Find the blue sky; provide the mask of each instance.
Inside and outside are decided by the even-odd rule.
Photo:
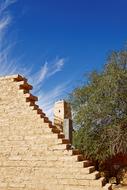
[[[0,0],[0,57],[5,57],[0,59],[1,68],[0,69],[0,74],[12,74],[18,72],[26,76],[34,86],[34,94],[37,94],[40,98],[40,105],[42,106],[49,116],[51,116],[53,105],[55,101],[64,97],[83,80],[84,75],[95,69],[100,70],[106,61],[107,56],[111,50],[116,50],[121,48],[127,40],[127,13],[126,9],[127,5],[127,0],[35,0],[17,0],[15,3],[14,0]]]

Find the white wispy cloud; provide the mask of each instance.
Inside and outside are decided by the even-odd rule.
[[[0,12],[6,11],[4,10],[6,9],[12,4],[16,2],[18,0],[1,0],[0,7]]]
[[[60,71],[61,71],[65,63],[65,59],[63,58],[58,59],[57,57],[55,64],[51,67],[49,74],[47,75],[50,76],[51,76]]]
[[[56,58],[54,62],[54,60],[52,61],[47,62],[49,61],[47,61],[43,64],[42,65],[40,69],[38,70],[40,71],[38,71],[31,76],[30,75],[30,80],[34,86],[36,86],[35,92],[36,92],[42,87],[44,82],[49,78],[61,71],[62,71],[63,67],[65,63],[65,58],[57,58],[57,60]]]
[[[56,74],[57,72],[62,71],[63,67],[65,63],[65,59],[63,58],[57,58],[57,60],[56,58],[54,62],[54,60],[49,62],[46,61],[44,65],[43,64],[39,72],[40,73],[37,73],[39,81],[37,82],[43,82],[45,79],[50,77]]]
[[[16,0],[1,0],[0,5],[0,34],[1,32],[0,37],[1,37],[3,30],[5,30],[8,26],[10,24],[11,18],[10,14],[7,12],[7,8],[12,4],[16,2]]]
[[[44,82],[46,83],[47,81],[50,82],[50,78],[53,79],[52,77],[56,75],[59,72],[63,70],[65,62],[66,59],[62,57],[57,57],[56,59],[48,61],[45,61],[41,66],[36,72],[33,72],[35,68],[34,69],[34,65],[29,68],[27,67],[29,66],[23,65],[21,64],[22,56],[17,58],[17,57],[12,56],[12,52],[14,48],[14,41],[13,43],[9,41],[6,35],[6,31],[8,30],[11,23],[12,18],[8,9],[10,5],[16,2],[16,0],[4,0],[0,1],[0,74],[1,76],[15,74],[19,73],[19,74],[23,75],[28,78],[30,83],[32,83],[32,84],[34,88],[33,93],[34,91],[35,95],[39,96],[39,104],[51,119],[53,115],[53,106],[56,100],[60,99],[65,93],[66,88],[67,90],[68,83],[66,82],[62,84],[59,84],[53,87],[49,91],[45,92],[43,88]]]
[[[38,78],[39,83],[43,81],[45,79],[48,72],[48,65],[47,61],[44,65],[44,66],[41,67]]]
[[[7,16],[3,18],[0,20],[0,32],[1,32],[7,27],[10,22],[10,20],[11,20],[9,16]]]
[[[12,74],[18,70],[17,59],[11,57],[11,50],[13,46],[13,43],[8,43],[6,35],[6,30],[8,29],[12,19],[10,14],[8,10],[8,7],[15,2],[17,1],[13,0],[1,0],[0,3],[0,75],[3,75]]]

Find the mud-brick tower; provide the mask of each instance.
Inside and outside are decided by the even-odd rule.
[[[54,106],[54,125],[58,127],[61,131],[62,132],[63,132],[67,140],[68,139],[69,139],[71,143],[72,141],[72,131],[73,129],[72,124],[72,120],[71,107],[69,103],[64,100],[59,100],[61,101],[57,101]]]

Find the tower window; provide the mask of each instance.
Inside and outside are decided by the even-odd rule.
[[[60,109],[59,112],[60,114]]]

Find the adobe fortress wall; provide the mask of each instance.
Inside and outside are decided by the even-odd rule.
[[[37,97],[33,96],[29,92],[32,88],[32,86],[28,84],[26,79],[19,75],[12,75],[14,76],[0,77],[0,190],[70,190],[111,190],[111,184],[105,184],[105,179],[100,176],[99,172],[95,171],[95,169],[88,160],[84,160],[83,156],[79,152],[78,150],[73,150],[69,142],[60,131],[60,130],[56,128],[39,107],[35,102],[37,101]]]

